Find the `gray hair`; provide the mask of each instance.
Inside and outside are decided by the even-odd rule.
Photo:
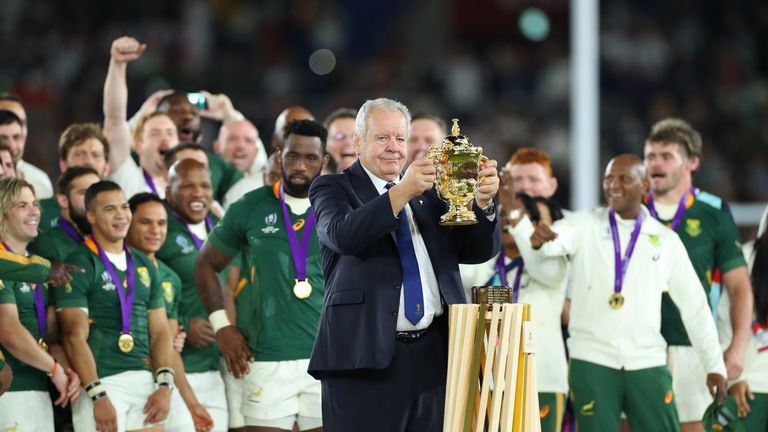
[[[376,98],[378,99],[368,100],[362,105],[357,114],[355,121],[355,134],[362,139],[364,138],[367,132],[367,120],[371,111],[377,110],[381,110],[393,112],[401,112],[406,120],[407,129],[407,133],[410,134],[411,116],[409,110],[405,105],[396,100],[384,98]]]

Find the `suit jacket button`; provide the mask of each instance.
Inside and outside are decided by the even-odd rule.
[[[394,285],[393,284],[393,289],[397,290],[398,289],[402,286],[398,284]]]
[[[397,311],[392,311],[392,315],[396,317],[397,317],[398,313]]]

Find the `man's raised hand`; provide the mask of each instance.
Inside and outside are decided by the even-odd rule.
[[[124,36],[113,41],[110,52],[112,60],[121,64],[133,61],[139,58],[146,48],[146,44],[139,43],[135,38]]]

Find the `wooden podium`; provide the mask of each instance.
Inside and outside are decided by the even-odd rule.
[[[472,292],[473,304],[450,305],[449,314],[449,353],[444,423],[443,430],[447,432],[540,432],[538,397],[535,378],[534,339],[530,304],[510,304],[511,289],[506,287],[475,287]]]

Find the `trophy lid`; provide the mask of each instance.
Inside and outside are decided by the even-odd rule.
[[[471,144],[466,136],[460,133],[459,123],[459,119],[453,118],[452,120],[453,124],[451,130],[451,134],[444,138],[444,143],[449,143],[454,146],[471,146]]]

